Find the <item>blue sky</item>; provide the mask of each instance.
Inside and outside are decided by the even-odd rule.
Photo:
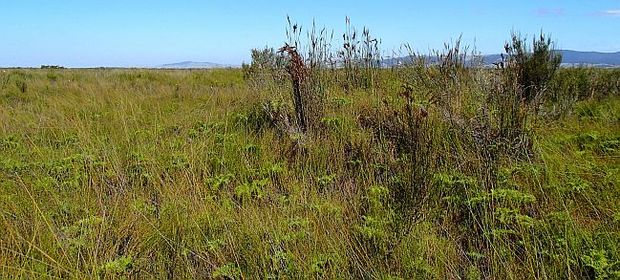
[[[0,66],[38,66],[42,64],[54,64],[75,67],[104,66],[151,66],[188,60],[235,64],[249,61],[249,49],[258,47],[281,45],[285,39],[286,15],[306,27],[315,19],[320,26],[325,26],[339,34],[343,31],[345,16],[350,16],[353,25],[359,28],[366,26],[378,37],[382,39],[382,48],[387,54],[406,41],[421,52],[442,48],[444,42],[454,40],[461,34],[465,43],[476,46],[481,53],[499,53],[511,30],[531,35],[543,31],[552,35],[559,48],[589,51],[620,51],[620,0],[559,0],[483,1],[446,0],[442,1],[409,1],[383,0],[331,1],[317,0],[313,1],[207,0],[166,1],[92,0],[16,0],[3,2],[0,11]]]

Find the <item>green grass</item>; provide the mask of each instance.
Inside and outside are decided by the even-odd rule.
[[[532,147],[528,158],[501,153],[490,163],[482,153],[494,146],[478,147],[467,133],[472,127],[447,122],[439,107],[416,100],[430,111],[415,150],[404,148],[362,121],[365,117],[387,115],[385,125],[405,102],[399,95],[401,74],[386,70],[380,73],[377,87],[345,91],[335,84],[326,89],[326,109],[320,130],[300,140],[282,134],[261,117],[262,102],[289,102],[289,84],[257,86],[244,81],[241,70],[178,71],[150,70],[8,70],[0,74],[0,278],[142,279],[146,278],[321,279],[477,279],[487,277],[498,279],[616,279],[620,278],[620,100],[616,93],[578,102],[560,118],[536,117],[528,124]],[[452,109],[467,121],[474,120],[483,99],[477,97],[484,88],[464,82],[442,90],[462,94],[451,100]],[[416,84],[420,92],[438,90]]]

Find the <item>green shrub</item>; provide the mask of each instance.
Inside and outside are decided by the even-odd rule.
[[[513,33],[509,42],[504,46],[507,57],[506,66],[507,74],[518,83],[521,92],[520,98],[529,104],[540,98],[547,90],[548,84],[561,64],[562,58],[560,54],[554,50],[552,40],[547,36],[541,33],[538,38],[534,37],[530,46],[526,43],[526,39],[515,33]]]

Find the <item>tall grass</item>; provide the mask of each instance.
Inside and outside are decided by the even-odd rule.
[[[468,51],[457,42],[436,53],[437,59],[421,59],[394,69],[373,68],[371,77],[360,71],[352,79],[372,78],[373,83],[348,83],[350,71],[325,62],[338,56],[310,52],[302,45],[297,48],[318,80],[306,93],[319,95],[323,105],[317,126],[302,135],[282,133],[294,123],[292,87],[285,69],[287,59],[267,50],[268,56],[283,60],[273,70],[286,75],[263,75],[254,80],[244,80],[244,70],[71,70],[67,69],[9,70],[0,74],[0,278],[131,278],[206,278],[261,279],[267,278],[370,279],[614,279],[620,276],[620,201],[618,165],[620,101],[615,85],[617,70],[561,69],[551,77],[536,109],[525,108],[521,95],[524,85],[502,70],[473,68],[465,65]],[[523,113],[528,118],[514,127],[507,125]],[[310,42],[320,42],[321,33],[310,32]],[[569,100],[557,115],[559,100]]]

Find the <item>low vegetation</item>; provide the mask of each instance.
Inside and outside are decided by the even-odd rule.
[[[620,71],[597,69],[558,69],[559,62],[547,37],[536,38],[532,46],[516,34],[507,45],[504,63],[496,69],[470,66],[470,54],[456,42],[433,57],[413,55],[406,64],[382,69],[375,53],[379,43],[364,28],[361,39],[349,25],[342,50],[330,52],[332,34],[312,28],[305,43],[300,41],[301,27],[290,23],[288,49],[254,50],[252,63],[239,70],[79,70],[63,69],[7,70],[0,73],[0,278],[199,279],[203,278],[246,279],[619,279],[620,271]],[[303,67],[304,80],[297,82],[293,67]],[[289,61],[298,54],[304,63],[294,66]]]

